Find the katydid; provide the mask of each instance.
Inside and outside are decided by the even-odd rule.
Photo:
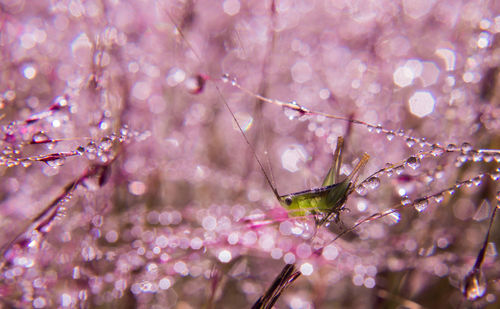
[[[348,196],[354,189],[357,176],[359,171],[368,161],[369,155],[365,153],[353,170],[343,181],[339,181],[339,177],[342,160],[343,137],[338,137],[336,149],[334,153],[332,165],[323,182],[321,188],[312,189],[290,194],[279,196],[274,188],[273,189],[281,205],[288,210],[289,210],[292,216],[303,216],[309,213],[315,215],[319,214],[323,216],[322,219],[317,221],[319,226],[328,221],[333,214],[337,222],[340,211],[344,208],[345,202]]]
[[[323,225],[334,215],[337,222],[340,211],[344,209],[345,202],[349,194],[354,190],[356,181],[359,171],[368,161],[369,155],[365,153],[350,174],[343,181],[339,181],[339,177],[342,160],[343,137],[338,137],[336,149],[333,156],[333,163],[320,188],[312,189],[284,195],[280,195],[268,176],[263,166],[240,125],[229,105],[221,94],[221,97],[246,142],[251,150],[275,196],[282,206],[289,211],[292,216],[304,216],[308,214],[323,216],[316,220],[318,226]]]

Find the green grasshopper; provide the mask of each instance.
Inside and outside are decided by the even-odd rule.
[[[340,211],[344,210],[345,201],[354,189],[359,170],[368,162],[369,155],[365,153],[353,170],[343,181],[339,181],[339,176],[342,159],[343,137],[338,137],[336,149],[334,153],[332,165],[320,188],[312,189],[280,196],[275,188],[272,187],[274,193],[281,205],[293,216],[304,216],[308,214],[317,215],[322,215],[321,219],[316,221],[319,227],[326,222],[333,216],[338,222]]]
[[[326,223],[333,215],[338,223],[340,211],[344,210],[345,201],[355,188],[355,184],[359,171],[366,164],[369,159],[369,155],[365,153],[350,174],[343,181],[339,181],[339,177],[342,160],[342,150],[344,141],[342,137],[338,137],[336,149],[333,156],[333,163],[320,188],[312,189],[284,195],[280,195],[268,176],[263,166],[240,125],[229,105],[218,89],[221,97],[246,142],[251,150],[275,196],[281,205],[293,216],[304,216],[311,214],[315,216],[317,225],[320,226]],[[319,220],[318,215],[322,217]]]

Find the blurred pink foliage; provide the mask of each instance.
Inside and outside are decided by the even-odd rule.
[[[484,253],[484,261],[476,272],[470,272],[484,242],[492,209],[497,205],[500,153],[500,95],[497,89],[500,60],[500,3],[493,1],[333,1],[237,1],[0,0],[0,147],[0,234],[1,244],[0,301],[4,307],[163,308],[226,308],[249,307],[263,294],[286,263],[294,263],[302,273],[279,298],[276,308],[493,307],[498,304],[500,269],[497,259],[498,228],[494,225]],[[348,175],[364,151],[372,156],[359,179],[362,183],[348,199],[340,222],[316,229],[313,218],[290,218],[277,202],[249,148],[223,102],[230,105],[257,154],[272,173],[280,195],[319,186],[329,167],[338,136],[344,136],[346,145],[341,175]],[[259,100],[252,93],[345,119],[302,114]],[[462,294],[463,279],[478,278],[468,298]],[[373,218],[333,242],[343,230],[375,214]],[[224,73],[235,80],[233,84],[221,81]]]

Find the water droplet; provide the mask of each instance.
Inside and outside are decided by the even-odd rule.
[[[438,194],[434,196],[434,199],[437,204],[438,202],[438,204],[443,202],[444,200],[444,195],[442,194]]]
[[[473,182],[470,180],[466,180],[463,184],[467,187],[469,188],[473,186]]]
[[[470,144],[466,142],[464,142],[461,146],[461,150],[463,153],[467,153],[471,151],[472,149],[472,148],[471,144]]]
[[[498,163],[500,163],[500,153],[495,153],[494,156],[495,161]]]
[[[375,128],[375,127],[371,125],[368,125],[366,126],[369,132],[372,132]]]
[[[487,285],[486,280],[481,270],[475,269],[469,273],[464,280],[463,286],[463,292],[465,296],[466,296],[468,300],[473,301],[481,297],[485,294]]]
[[[43,131],[40,131],[36,133],[32,136],[32,142],[35,143],[46,143],[51,140],[50,139]]]
[[[89,153],[95,153],[97,151],[97,147],[95,143],[92,141],[88,143],[86,147],[86,152]]]
[[[235,76],[231,81],[231,85],[233,86],[237,86],[237,80]]]
[[[397,175],[401,175],[404,171],[404,167],[403,165],[399,165],[399,166],[394,167],[394,171],[395,171]]]
[[[379,134],[380,133],[382,132],[382,126],[381,125],[377,125],[375,129],[375,132]]]
[[[397,131],[397,135],[401,137],[405,135],[405,134],[404,130],[400,129]]]
[[[106,137],[102,138],[100,143],[99,145],[99,149],[103,151],[107,151],[111,149],[112,145],[112,142],[110,138]]]
[[[483,154],[479,152],[475,151],[473,151],[472,154],[472,158],[474,162],[479,162],[483,160]]]
[[[123,136],[128,136],[129,133],[129,129],[127,125],[123,125],[120,130],[120,134]]]
[[[386,170],[385,173],[388,177],[392,177],[392,176],[394,173],[394,168],[393,170],[392,165],[391,163],[387,163],[385,167]]]
[[[192,94],[197,94],[201,93],[204,89],[205,84],[207,79],[204,75],[198,74],[196,75],[191,77],[185,80],[184,84],[185,84],[187,90]]]
[[[363,183],[359,185],[358,185],[355,190],[356,190],[356,191],[359,195],[363,196],[367,194],[367,190]]]
[[[285,114],[289,120],[293,120],[303,115],[299,112],[300,106],[294,101],[293,101],[288,104],[292,106],[283,106],[283,110]],[[293,107],[297,107],[297,109],[295,108]]]
[[[490,176],[493,181],[496,181],[500,179],[500,171],[497,170],[497,171],[491,173]]]
[[[96,144],[92,141],[90,142],[89,142],[85,148],[85,153],[86,157],[90,160],[94,160],[96,157],[97,148]]]
[[[3,150],[3,152],[2,150],[3,155],[8,156],[12,156],[14,152],[13,148],[10,146],[6,146]]]
[[[415,139],[411,138],[407,138],[406,142],[407,146],[411,148],[412,147],[414,146],[416,142]]]
[[[223,74],[221,78],[224,83],[225,83],[229,82],[230,78],[229,74],[225,73],[226,74]]]
[[[411,204],[412,203],[411,199],[407,196],[403,196],[401,200],[401,204],[404,206],[407,206]]]
[[[391,141],[395,136],[394,132],[390,131],[386,133],[386,136],[387,140]]]
[[[68,105],[67,97],[65,96],[59,96],[54,99],[54,102],[51,107],[51,110],[58,109],[61,107],[64,107]]]
[[[445,150],[440,146],[436,144],[433,144],[431,148],[431,154],[434,156],[440,156],[444,154]]]
[[[453,195],[455,193],[455,189],[451,188],[453,189],[448,189],[446,192],[451,195]]]
[[[488,162],[486,163],[492,162],[494,157],[492,157],[494,156],[488,153],[484,153],[483,156],[483,158],[484,162]]]
[[[65,158],[63,157],[58,158],[53,160],[44,161],[45,163],[51,167],[55,168],[56,167],[62,166],[65,162]]]
[[[363,183],[365,187],[366,187],[373,190],[374,189],[376,189],[380,184],[380,179],[378,177],[372,176],[374,177],[371,177]]]
[[[428,206],[428,200],[425,198],[421,199],[419,199],[414,202],[414,208],[419,212],[421,212],[425,210]]]
[[[482,179],[483,175],[480,175],[472,179],[473,184],[476,186],[477,186],[481,185],[482,181]]]
[[[445,149],[449,152],[453,152],[458,150],[458,149],[457,145],[453,144],[448,144],[447,148]]]
[[[466,154],[462,154],[457,157],[457,161],[462,162],[460,163],[465,163],[471,159],[472,158],[468,155]]]
[[[32,162],[31,161],[23,160],[22,162],[21,160],[21,165],[26,168],[32,165]]]
[[[420,159],[414,156],[412,156],[407,159],[405,164],[409,167],[415,170],[416,169],[420,167]]]
[[[79,146],[76,150],[79,155],[83,155],[85,151],[85,148],[83,146]]]
[[[6,166],[10,168],[11,167],[18,166],[19,164],[20,163],[16,160],[10,160],[12,161],[8,161],[6,164]]]
[[[427,143],[426,138],[424,137],[420,139],[419,142],[420,147],[424,147]]]

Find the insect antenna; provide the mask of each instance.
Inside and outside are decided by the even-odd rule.
[[[252,153],[254,157],[258,163],[260,168],[264,175],[267,182],[271,188],[278,201],[280,198],[279,194],[271,179],[266,172],[263,165],[260,160],[251,144],[248,139],[241,126],[239,122],[235,116],[233,112],[225,98],[223,96],[221,91],[217,85],[215,85],[216,88],[224,104],[230,113],[245,141]]]
[[[263,165],[242,128],[234,113],[225,98],[222,94],[222,92],[216,83],[214,83],[214,87],[215,87],[223,103],[231,115],[232,119],[236,124],[243,137],[251,152],[253,156],[256,160],[260,168],[263,173],[268,184],[272,190],[275,196],[278,201],[280,200],[280,196],[276,188],[265,170]],[[167,10],[166,13],[170,20],[174,25],[177,31],[183,40],[186,44],[192,51],[195,56],[202,65],[204,63],[199,55],[192,46],[186,38],[183,32],[179,27],[171,15]],[[259,96],[259,99],[264,97]]]

